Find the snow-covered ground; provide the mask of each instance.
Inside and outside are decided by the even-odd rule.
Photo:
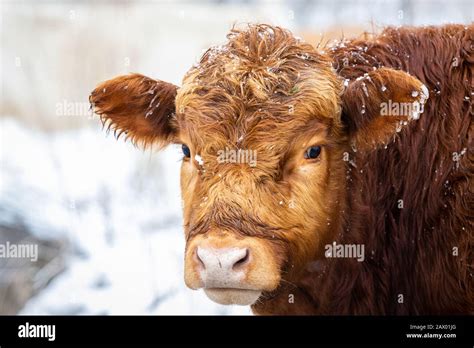
[[[190,290],[185,287],[183,276],[184,237],[181,227],[181,201],[179,193],[179,174],[180,154],[174,147],[160,153],[144,152],[102,133],[97,120],[97,127],[63,132],[51,136],[26,129],[13,120],[7,118],[0,121],[1,138],[0,155],[1,170],[0,191],[0,222],[6,224],[21,220],[33,233],[42,238],[67,237],[71,243],[67,269],[43,291],[29,301],[21,313],[26,314],[250,314],[249,308],[220,306],[207,299],[203,292]]]

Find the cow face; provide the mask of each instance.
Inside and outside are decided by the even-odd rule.
[[[308,262],[323,257],[324,246],[340,231],[346,206],[345,182],[348,148],[357,146],[366,151],[386,142],[393,136],[400,121],[408,119],[409,115],[382,118],[376,108],[388,97],[398,100],[411,97],[407,90],[421,89],[421,83],[407,74],[380,68],[369,75],[371,84],[354,81],[346,88],[332,67],[333,63],[329,57],[315,51],[313,47],[298,40],[285,30],[259,24],[244,31],[232,30],[227,45],[208,50],[199,63],[186,74],[181,89],[168,83],[137,75],[124,76],[102,83],[91,95],[91,101],[104,122],[140,145],[179,143],[183,151],[181,178],[186,243],[185,262],[185,282],[192,289],[203,288],[210,299],[223,304],[252,304],[286,284],[296,282]],[[384,95],[381,86],[398,86]],[[363,99],[364,113],[359,111]]]

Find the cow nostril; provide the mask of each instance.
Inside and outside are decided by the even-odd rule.
[[[194,258],[197,263],[204,269],[206,268],[205,265],[205,264],[199,255],[199,251],[197,248],[194,252]]]
[[[245,253],[243,257],[236,261],[232,267],[235,271],[235,269],[241,267],[245,265],[249,262],[250,256],[249,249],[245,249]]]

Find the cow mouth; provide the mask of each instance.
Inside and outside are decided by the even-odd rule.
[[[263,291],[259,290],[248,289],[230,288],[204,288],[204,291],[208,297],[208,298],[217,303],[225,305],[241,305],[245,306],[254,304],[258,299]]]

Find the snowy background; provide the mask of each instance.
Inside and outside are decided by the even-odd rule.
[[[129,72],[138,72],[179,85],[183,75],[209,46],[225,42],[225,35],[233,24],[263,22],[287,27],[311,43],[376,30],[385,25],[461,23],[470,23],[474,17],[472,1],[354,1],[220,1],[199,3],[188,1],[123,1],[118,3],[85,1],[1,1],[1,26],[0,183],[0,240],[33,241],[40,244],[41,263],[35,265],[0,259],[0,313],[45,314],[250,314],[249,308],[220,306],[212,302],[201,292],[186,289],[183,279],[184,240],[181,225],[181,201],[179,193],[180,150],[174,146],[159,153],[149,151],[143,152],[104,133],[99,122],[88,110],[88,95],[98,82]]]

